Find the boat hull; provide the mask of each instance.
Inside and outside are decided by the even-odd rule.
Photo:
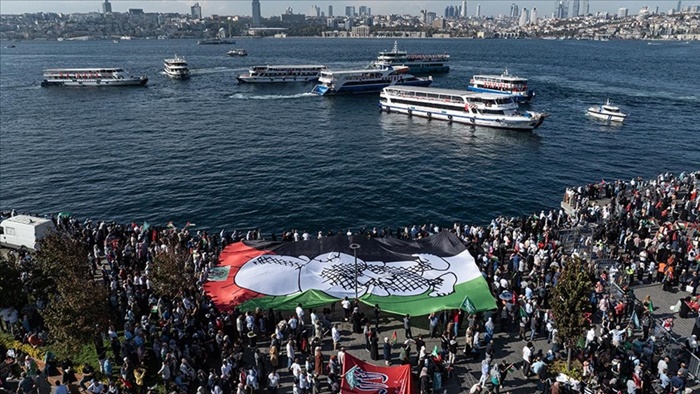
[[[176,72],[170,71],[167,69],[165,69],[164,72],[169,78],[174,79],[186,79],[190,78],[190,73],[188,72]]]
[[[71,80],[46,80],[42,81],[41,86],[46,87],[55,86],[78,87],[115,87],[138,86],[145,86],[149,78],[143,77],[141,78],[109,79],[91,79],[79,80],[75,79]]]
[[[417,78],[419,79],[400,81],[393,83],[390,81],[382,81],[374,83],[350,85],[351,84],[346,84],[337,89],[331,88],[325,85],[321,84],[316,85],[311,92],[320,95],[331,95],[354,94],[361,94],[376,93],[389,86],[414,86],[427,87],[432,83],[432,79],[426,78]]]
[[[592,109],[589,109],[587,112],[588,115],[596,119],[611,122],[621,123],[625,121],[626,115],[618,114],[611,114]]]
[[[467,90],[475,92],[484,93],[491,93],[507,95],[512,95],[517,102],[521,102],[525,103],[529,102],[534,98],[535,94],[534,90],[529,90],[526,92],[519,92],[505,91],[494,89],[483,88],[470,85],[467,88]]]
[[[402,66],[409,67],[408,73],[415,75],[440,74],[444,74],[450,72],[450,67],[446,65],[442,64],[419,64],[408,62],[388,62],[376,61],[371,64],[370,68],[371,67],[380,69],[391,66]]]
[[[476,114],[472,114],[462,111],[456,111],[437,109],[426,107],[392,103],[380,102],[381,109],[389,113],[395,112],[412,116],[416,116],[425,118],[465,124],[469,125],[494,128],[522,131],[531,131],[537,128],[544,122],[544,116],[518,119],[510,116],[506,116],[498,118],[485,118]]]
[[[320,76],[299,76],[277,77],[263,77],[249,76],[243,75],[236,78],[239,83],[258,83],[262,84],[277,83],[304,83],[317,82]]]

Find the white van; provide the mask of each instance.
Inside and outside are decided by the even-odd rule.
[[[17,215],[4,220],[0,224],[0,245],[12,248],[19,248],[23,246],[32,250],[38,250],[38,241],[42,239],[46,234],[55,229],[53,221],[49,219],[24,215]]]

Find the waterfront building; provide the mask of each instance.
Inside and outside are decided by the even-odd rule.
[[[568,12],[569,4],[568,0],[560,0],[557,5],[556,16],[557,19],[566,19],[568,16]]]
[[[107,0],[105,0],[102,5],[102,8],[103,14],[107,14],[112,13],[112,8],[111,3]]]
[[[253,27],[260,27],[261,25],[261,11],[260,0],[253,0],[252,3],[252,11]]]
[[[191,6],[191,17],[194,19],[202,19],[202,9],[199,3],[195,3],[195,4]]]
[[[314,18],[320,16],[320,9],[318,6],[314,5],[312,5],[307,16]]]
[[[433,23],[437,18],[437,14],[434,12],[430,12],[426,13],[426,18],[425,23],[428,25],[432,25]]]
[[[331,17],[328,17],[326,21],[326,26],[332,29],[337,29],[338,25],[336,19]]]
[[[332,18],[334,16],[333,13],[333,5],[329,5],[328,8],[328,15],[326,15],[330,18]]]
[[[584,16],[588,16],[590,12],[590,5],[589,0],[582,0],[581,5],[581,9]]]
[[[527,25],[528,21],[528,12],[526,7],[523,7],[522,11],[520,15],[518,25],[522,27],[523,26]]]

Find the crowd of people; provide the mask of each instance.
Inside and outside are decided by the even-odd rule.
[[[421,393],[440,392],[444,381],[454,376],[456,365],[478,365],[471,373],[480,379],[463,390],[472,393],[501,392],[512,384],[508,377],[518,372],[535,383],[544,394],[586,390],[597,393],[681,393],[687,386],[688,371],[678,354],[664,354],[664,345],[672,336],[672,324],[655,322],[651,298],[638,303],[630,290],[638,283],[660,281],[668,289],[680,287],[695,296],[700,282],[700,231],[697,226],[700,197],[697,191],[700,172],[679,175],[663,174],[651,181],[603,182],[566,190],[565,204],[571,207],[518,218],[496,218],[486,227],[457,223],[444,229],[436,225],[318,233],[314,237],[351,235],[416,239],[449,230],[459,237],[473,255],[498,304],[497,310],[474,314],[440,309],[426,317],[401,316],[394,319],[382,313],[380,304],[370,308],[348,299],[315,310],[300,305],[293,311],[217,309],[202,288],[210,269],[216,265],[219,253],[228,243],[264,238],[286,242],[308,240],[314,236],[305,231],[289,230],[266,238],[259,230],[211,233],[188,226],[181,228],[85,221],[65,216],[53,218],[58,228],[90,244],[93,271],[101,272],[114,316],[109,326],[95,336],[99,365],[84,365],[79,379],[70,360],[45,359],[47,367],[40,373],[31,357],[13,354],[22,369],[10,372],[20,378],[18,393],[45,393],[47,376],[63,375],[55,384],[61,393],[73,386],[95,394],[145,393],[164,390],[179,393],[218,394],[262,392],[339,393],[345,352],[368,352],[371,359],[386,365],[411,364]],[[581,366],[581,379],[561,382],[552,372],[564,349],[558,337],[556,317],[551,310],[551,289],[556,286],[568,258],[577,255],[591,262],[591,327],[573,357]],[[197,280],[173,299],[155,293],[150,277],[155,256],[175,249],[187,252]],[[36,304],[19,307],[1,305],[2,329],[24,342],[40,347],[48,338],[40,314],[50,300],[37,300]],[[510,363],[498,358],[506,342],[522,341],[522,361]],[[688,351],[698,353],[697,336],[682,338]],[[576,229],[577,238],[573,246],[562,240],[561,233]],[[412,327],[419,318],[427,334],[413,336]],[[398,334],[386,328],[394,320],[405,329]],[[31,262],[31,253],[18,251],[19,258]],[[360,340],[366,349],[349,347],[353,340]],[[613,265],[595,266],[595,260],[613,261]],[[536,352],[534,346],[547,343]]]

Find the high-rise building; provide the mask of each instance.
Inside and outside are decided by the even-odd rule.
[[[365,6],[360,6],[359,9],[359,16],[363,16],[367,15],[367,7]]]
[[[617,12],[617,17],[620,18],[624,18],[628,16],[629,12],[630,11],[626,8],[622,7],[623,8],[619,8]]]
[[[574,18],[579,16],[580,8],[580,0],[572,0],[571,12],[569,16],[569,17]]]
[[[514,3],[513,2],[510,8],[510,17],[513,18],[517,18],[520,14],[518,5]]]
[[[372,12],[371,7],[367,7],[367,16],[372,16]]]
[[[107,14],[112,12],[112,10],[111,3],[107,0],[105,0],[102,5],[102,8],[103,14]]]
[[[355,7],[353,6],[346,6],[345,9],[345,16],[350,17],[354,17],[355,15]]]
[[[681,12],[682,10],[682,0],[678,0],[678,2],[676,10],[677,12]]]
[[[334,6],[330,5],[328,7],[328,16],[329,18],[333,17],[333,7]]]
[[[519,17],[519,21],[518,24],[519,26],[523,26],[527,25],[528,21],[528,13],[527,8],[523,7],[522,11]]]
[[[530,18],[529,23],[532,24],[537,24],[538,15],[537,13],[537,9],[533,7],[533,8],[530,12]]]
[[[568,0],[558,0],[555,5],[555,9],[554,16],[557,19],[563,19],[567,18],[568,14]]]
[[[582,0],[581,3],[581,11],[584,16],[587,16],[590,12],[590,8],[589,0]]]
[[[260,27],[261,25],[261,11],[260,0],[253,0],[252,3],[252,19],[253,27]]]
[[[466,0],[463,0],[461,6],[461,12],[460,17],[464,19],[465,18],[467,17],[467,4]]]
[[[195,3],[195,4],[191,6],[191,17],[195,19],[202,19],[202,11],[201,7],[199,3]]]
[[[479,4],[477,4],[475,16],[478,18],[482,17],[481,16],[481,5]]]
[[[318,6],[314,5],[312,5],[309,10],[309,13],[306,15],[313,18],[321,16],[320,15],[320,9]]]

